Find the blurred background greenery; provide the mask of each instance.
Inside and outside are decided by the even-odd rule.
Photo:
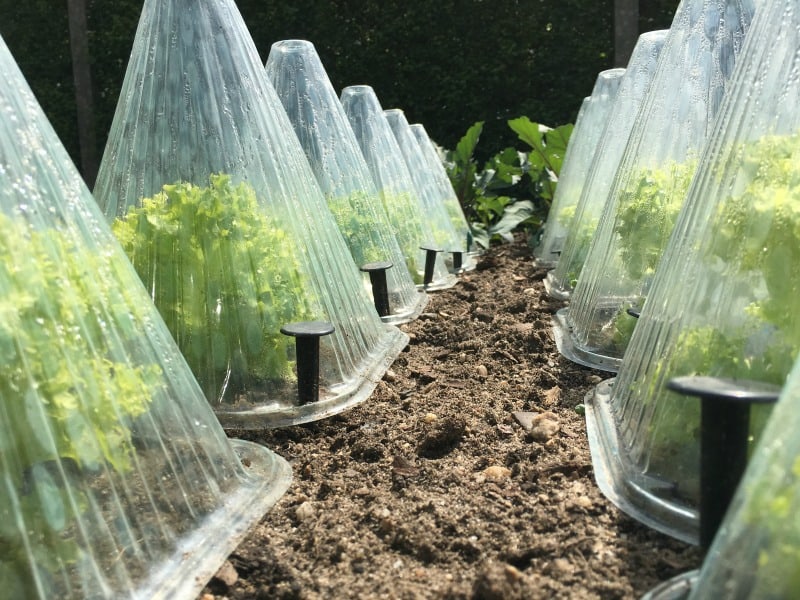
[[[308,0],[304,2],[271,2],[263,0],[236,0],[264,62],[275,41],[293,38],[312,40],[337,91],[348,85],[369,84],[374,88],[384,108],[403,108],[410,122],[422,122],[433,139],[446,148],[453,148],[470,125],[479,120],[486,121],[476,156],[481,159],[514,142],[516,137],[506,124],[506,120],[525,115],[538,122],[553,126],[574,121],[583,97],[590,93],[598,72],[614,66],[615,14],[623,3],[633,7],[634,23],[626,22],[624,33],[630,41],[640,32],[668,27],[679,0],[413,0],[395,3],[372,0]],[[19,64],[51,122],[91,186],[110,126],[144,0],[0,0],[0,32]],[[78,92],[77,96],[72,56],[77,57]]]

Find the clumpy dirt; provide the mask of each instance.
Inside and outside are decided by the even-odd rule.
[[[490,249],[473,272],[462,275],[453,289],[432,293],[425,313],[412,323],[401,326],[412,339],[367,401],[350,411],[316,423],[265,432],[231,431],[231,435],[265,444],[292,463],[295,479],[288,492],[230,556],[227,564],[202,592],[202,600],[375,598],[514,599],[562,598],[581,599],[637,598],[659,582],[699,565],[700,551],[648,529],[620,512],[600,493],[594,481],[583,416],[576,409],[592,386],[609,375],[573,364],[558,354],[550,328],[551,315],[565,304],[548,298],[541,283],[546,271],[534,268],[528,247],[520,241]],[[531,412],[528,432],[514,416],[514,412]]]

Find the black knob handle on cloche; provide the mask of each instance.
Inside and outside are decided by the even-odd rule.
[[[630,307],[626,309],[627,314],[633,317],[638,319],[640,317],[641,313],[641,308],[637,307]]]
[[[747,461],[751,404],[775,403],[782,389],[775,385],[749,380],[702,376],[675,377],[667,382],[667,388],[687,396],[701,398],[700,497],[700,545],[703,550],[708,550],[719,527],[745,469]]]
[[[296,337],[296,357],[298,384],[298,397],[300,405],[317,402],[319,398],[319,367],[320,363],[319,355],[320,338],[335,331],[333,324],[322,321],[306,321],[291,323],[283,326],[280,330],[282,334]]]
[[[369,274],[371,284],[374,304],[379,316],[383,317],[390,315],[390,307],[386,271],[393,266],[393,263],[388,261],[367,263],[360,267],[360,270]]]
[[[419,248],[426,251],[426,257],[424,271],[423,285],[428,286],[433,280],[435,262],[437,253],[441,252],[441,249],[429,247],[421,247]]]
[[[461,270],[463,262],[463,251],[452,251],[453,263],[453,267],[455,272]]]

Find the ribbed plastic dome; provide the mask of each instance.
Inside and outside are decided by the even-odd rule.
[[[795,72],[800,39],[796,6],[784,7],[763,18],[759,10],[711,136],[615,382],[599,386],[587,414],[595,473],[605,493],[632,515],[676,537],[693,540],[697,534],[699,406],[666,390],[666,383],[671,377],[696,374],[762,381],[782,385],[800,348],[800,319],[793,307],[800,289],[800,116],[800,84]],[[751,420],[754,436],[763,422],[763,409],[757,410]]]
[[[311,421],[338,412],[367,398],[386,369],[407,342],[407,335],[381,322],[278,97],[271,86],[251,38],[233,0],[146,0],[94,193],[222,423],[227,426],[255,428]],[[322,320],[334,324],[334,333],[321,339],[320,401],[300,404],[294,372],[294,339],[281,333],[284,324]]]
[[[754,10],[751,0],[681,0],[661,54],[656,73],[637,117],[584,265],[567,309],[561,312],[567,343],[562,345],[562,353],[572,360],[598,368],[614,371],[618,368],[637,320],[625,313],[629,307],[639,308],[643,303],[696,169],[698,158],[712,126]]]
[[[460,203],[440,157],[424,126],[418,122],[409,126],[417,141],[435,188],[436,193],[439,197],[444,207],[450,221],[456,233],[464,239],[466,251],[477,253],[477,247],[474,243],[471,231]],[[474,267],[474,261],[470,261],[470,267]]]
[[[694,583],[690,599],[731,598],[744,600],[794,598],[800,597],[800,521],[800,437],[797,433],[800,429],[800,365],[796,365],[793,370],[728,510],[725,518],[705,559],[698,578]],[[787,10],[783,14],[777,9],[771,12],[777,18],[797,11],[797,5],[783,0],[775,1],[767,0],[767,4]],[[796,36],[798,21],[793,15],[787,19],[795,29],[789,36]]]
[[[418,142],[412,131],[403,111],[397,108],[383,111],[394,135],[406,164],[415,188],[422,203],[425,218],[430,224],[435,245],[444,250],[448,266],[452,269],[451,253],[455,252],[466,253],[468,240],[461,231],[457,231],[449,217],[425,158]],[[474,269],[475,265],[473,257],[466,255],[461,268],[468,270]]]
[[[228,440],[150,299],[4,44],[0,39],[0,182],[0,494],[0,596],[17,599],[92,598],[160,598],[193,599],[245,533],[285,491],[292,477],[287,463],[260,445]]]
[[[418,292],[402,252],[398,244],[381,199],[346,115],[312,43],[304,40],[285,40],[273,44],[266,65],[266,71],[286,111],[357,266],[388,261],[393,264],[386,271],[390,313],[382,318],[386,323],[401,323],[413,319],[420,313],[428,298],[424,292]],[[366,283],[369,289],[369,277],[365,273]]]
[[[371,86],[359,85],[344,88],[340,99],[373,178],[380,192],[398,241],[407,259],[417,264],[417,283],[422,281],[425,262],[425,253],[420,247],[436,248],[437,244],[421,200],[418,194],[398,144],[386,119],[378,99]],[[444,255],[440,252],[436,258],[432,281],[425,289],[431,291],[452,287],[456,282],[456,277],[448,272],[444,262]]]
[[[561,254],[568,229],[574,215],[592,163],[623,76],[626,69],[616,68],[603,71],[599,73],[590,96],[584,99],[580,110],[568,145],[555,194],[540,242],[533,250],[536,267],[555,268]]]
[[[626,147],[638,113],[655,74],[659,55],[669,30],[658,30],[643,34],[639,37],[621,81],[603,132],[601,136],[573,215],[566,230],[561,252],[555,269],[548,273],[544,281],[545,288],[550,296],[561,300],[569,298],[582,268]]]

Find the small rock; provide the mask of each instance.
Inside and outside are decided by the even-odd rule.
[[[593,504],[591,500],[588,496],[583,495],[577,497],[574,502],[578,506],[587,509],[591,508]]]
[[[200,598],[200,600],[215,600],[216,597],[212,594],[206,593],[207,594],[203,594]]]
[[[213,577],[223,583],[228,587],[232,587],[238,580],[239,576],[234,566],[227,559]]]
[[[493,465],[486,468],[482,473],[485,479],[485,480],[497,483],[503,482],[511,476],[511,470],[507,468],[497,465]]]
[[[536,294],[536,290],[533,288],[526,288],[521,292],[525,295],[531,296]]]
[[[488,377],[488,370],[486,366],[481,364],[476,366],[476,371],[478,375],[479,376],[484,378]]]
[[[522,572],[514,566],[509,564],[504,564],[504,573],[509,581],[514,582],[521,580],[523,576]]]
[[[560,430],[560,424],[556,419],[545,415],[551,415],[554,417],[553,413],[544,413],[541,415],[537,415],[538,419],[536,418],[530,433],[534,440],[541,442],[547,442],[557,434]]]
[[[309,520],[314,517],[316,512],[314,507],[311,502],[306,501],[297,506],[295,510],[295,516],[299,522],[304,522]]]
[[[569,573],[573,570],[569,561],[563,558],[555,558],[551,564],[554,571],[565,574]]]
[[[601,377],[597,375],[591,374],[586,377],[587,382],[588,382],[592,384],[597,384],[604,380]]]
[[[526,432],[530,432],[533,425],[533,418],[538,414],[534,412],[522,411],[518,411],[511,414],[523,428]]]
[[[430,424],[435,422],[438,420],[438,416],[433,413],[428,412],[423,418],[423,420],[426,424]]]
[[[557,386],[555,386],[543,392],[543,397],[542,402],[547,405],[551,406],[557,403],[560,397],[561,389]]]
[[[396,381],[397,377],[395,373],[395,372],[388,368],[384,375],[384,379],[388,382],[392,382]]]

